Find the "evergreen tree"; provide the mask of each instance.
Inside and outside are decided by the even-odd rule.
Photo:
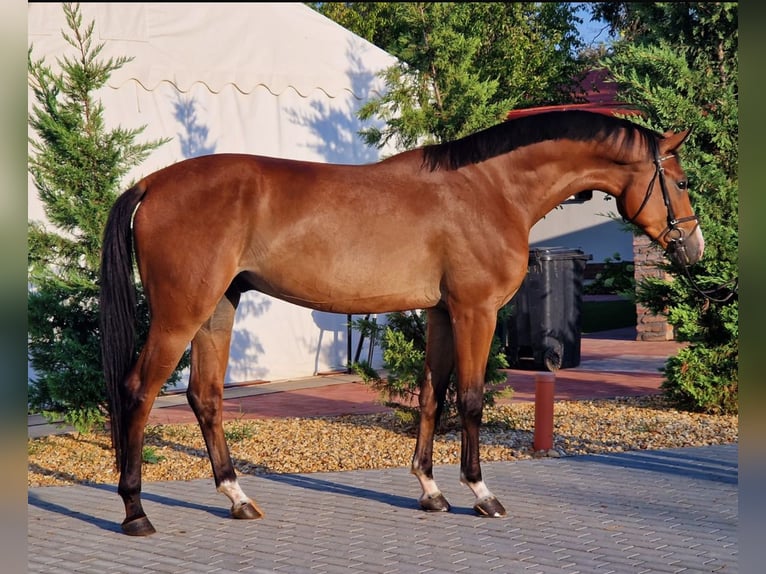
[[[359,111],[361,120],[377,117],[387,122],[383,129],[371,128],[360,132],[368,145],[381,147],[392,141],[400,149],[456,139],[500,122],[511,109],[574,101],[578,95],[574,87],[582,77],[584,62],[575,56],[581,44],[576,28],[575,5],[568,3],[441,2],[373,3],[353,3],[308,3],[314,8],[397,57],[400,62],[385,71],[387,93],[366,103]]]
[[[29,359],[36,376],[29,386],[29,408],[52,419],[63,417],[64,421],[83,431],[104,420],[106,397],[101,370],[98,323],[98,279],[102,233],[109,210],[121,189],[121,179],[165,140],[135,143],[143,129],[106,129],[102,105],[94,96],[95,92],[106,85],[111,73],[130,61],[129,57],[99,59],[104,44],[93,44],[94,23],[83,26],[79,5],[66,3],[63,7],[68,29],[61,34],[72,49],[72,55],[59,58],[57,72],[43,60],[33,59],[33,45],[28,50],[28,81],[36,102],[27,120],[36,137],[30,137],[29,171],[37,188],[49,225],[34,221],[28,221],[28,339]]]
[[[364,337],[379,342],[383,355],[383,364],[387,372],[384,379],[366,360],[349,365],[364,381],[380,394],[386,404],[395,408],[402,419],[412,420],[418,411],[409,406],[412,402],[417,403],[418,392],[426,376],[425,365],[427,315],[424,310],[388,313],[385,325],[380,325],[374,320],[367,318],[355,320],[352,325]],[[494,337],[485,371],[485,381],[484,402],[491,407],[498,396],[510,396],[512,391],[506,388],[507,376],[503,370],[509,367],[507,358],[501,347],[500,338]],[[458,415],[456,375],[453,371],[447,391],[442,418],[446,420]],[[504,319],[508,312],[504,309],[500,313]]]
[[[738,14],[736,3],[609,3],[595,4],[595,14],[605,18],[623,36],[603,62],[619,86],[618,92],[623,100],[645,111],[645,123],[657,130],[692,128],[692,134],[683,147],[682,160],[690,181],[690,194],[706,241],[705,256],[690,271],[691,281],[683,271],[668,264],[663,267],[674,275],[674,280],[646,279],[637,286],[637,300],[656,313],[667,315],[669,323],[674,326],[678,340],[691,343],[666,363],[663,389],[667,396],[681,408],[713,412],[738,412],[738,302],[736,291],[738,268]]]

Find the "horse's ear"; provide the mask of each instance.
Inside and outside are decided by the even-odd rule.
[[[677,151],[689,136],[692,130],[690,128],[677,133],[670,131],[665,133],[662,140],[660,142],[660,149],[661,155],[665,155]]]

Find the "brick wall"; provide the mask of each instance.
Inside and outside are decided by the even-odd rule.
[[[666,260],[663,251],[644,235],[634,236],[633,244],[634,262],[634,276],[637,284],[645,277],[655,277],[667,280],[673,276],[657,267],[657,263]],[[649,310],[638,302],[636,306],[637,318],[637,340],[650,341],[661,341],[674,340],[673,326],[669,325],[665,317],[652,314]]]

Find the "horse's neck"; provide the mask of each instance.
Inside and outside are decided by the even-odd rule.
[[[629,175],[628,168],[619,165],[614,157],[610,157],[611,150],[602,150],[597,146],[584,142],[559,141],[529,146],[507,155],[507,165],[498,166],[507,179],[506,192],[512,195],[514,199],[522,199],[527,203],[532,225],[568,198],[580,192],[596,190],[618,197],[624,188]]]

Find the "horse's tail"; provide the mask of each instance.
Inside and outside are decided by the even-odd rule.
[[[136,342],[136,295],[133,274],[133,256],[132,217],[145,192],[144,188],[137,185],[120,195],[111,210],[104,231],[100,273],[100,321],[102,368],[105,379],[110,415],[111,436],[119,470],[124,435],[121,390],[128,372],[133,366]]]

